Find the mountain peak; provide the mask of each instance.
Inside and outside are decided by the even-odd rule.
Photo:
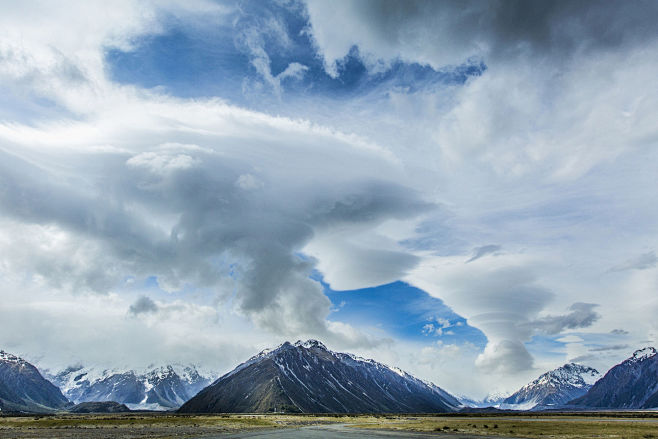
[[[568,363],[553,370],[546,372],[504,400],[500,403],[500,408],[528,410],[536,407],[560,405],[585,394],[592,386],[600,376],[599,372],[593,368],[574,363]]]
[[[3,350],[0,350],[0,361],[3,361],[13,363],[25,363],[27,362],[23,359],[17,356],[7,352]]]
[[[349,354],[330,351],[319,341],[311,339],[306,341],[299,340],[293,345],[287,342],[274,349],[266,350],[251,358],[217,380],[181,407],[180,411],[184,413],[205,412],[254,412],[350,413],[363,412],[440,412],[455,411],[461,403],[451,395],[433,384],[424,382],[395,368]]]
[[[308,349],[313,348],[318,348],[326,351],[328,350],[325,345],[321,342],[317,340],[313,339],[309,339],[305,341],[299,340],[294,344],[294,346],[299,347],[303,347]]]
[[[655,356],[658,353],[654,347],[645,347],[645,348],[637,350],[632,355],[627,361],[636,362],[642,361]]]

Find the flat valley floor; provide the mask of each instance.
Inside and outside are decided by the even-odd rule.
[[[249,438],[275,439],[288,438],[335,438],[358,439],[401,438],[542,438],[562,439],[589,438],[658,439],[658,412],[626,412],[595,414],[590,413],[570,414],[486,414],[429,416],[421,415],[370,415],[350,416],[274,415],[181,415],[166,413],[132,413],[123,414],[68,415],[0,417],[0,439],[89,438],[95,439],[216,438],[228,439]]]

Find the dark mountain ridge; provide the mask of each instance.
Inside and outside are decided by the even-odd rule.
[[[70,403],[56,386],[42,376],[35,366],[21,358],[0,350],[0,407],[3,411],[32,412],[48,412],[65,409]]]
[[[330,351],[319,341],[310,340],[293,344],[286,342],[275,349],[263,351],[220,378],[182,406],[178,412],[186,413],[249,412],[254,413],[277,412],[316,413],[449,412],[456,411],[461,405],[457,399],[435,385],[420,380],[400,370],[349,354]]]
[[[86,402],[80,403],[70,408],[69,411],[72,413],[121,413],[130,412],[130,409],[124,404],[120,404],[116,402],[112,401],[102,401],[100,402]]]
[[[591,409],[645,409],[658,407],[658,354],[655,348],[648,347],[634,352],[631,357],[611,369],[583,396],[572,400],[568,405]]]

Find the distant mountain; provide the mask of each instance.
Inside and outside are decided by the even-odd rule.
[[[420,380],[398,369],[349,354],[330,351],[319,341],[309,340],[293,344],[286,342],[275,349],[263,351],[220,378],[181,407],[178,411],[183,413],[240,412],[362,413],[401,412],[455,412],[461,405],[457,399],[435,385]]]
[[[458,398],[465,407],[476,408],[498,407],[501,402],[509,396],[509,393],[489,393],[485,398],[480,400],[467,397],[468,396],[459,396]]]
[[[75,413],[117,413],[130,412],[130,409],[124,404],[120,404],[116,402],[112,401],[104,401],[102,402],[84,402],[76,405],[70,408],[68,412]]]
[[[573,400],[568,404],[582,407],[591,408],[640,409],[658,407],[658,357],[656,349],[651,346],[637,351],[629,358],[611,369],[583,396]]]
[[[0,408],[5,411],[46,412],[60,410],[66,408],[69,402],[59,389],[40,374],[36,367],[21,358],[0,350]]]
[[[128,370],[107,370],[90,367],[74,366],[52,375],[53,382],[59,386],[67,397],[76,404],[89,401],[114,401],[124,404],[133,409],[167,410],[177,408],[209,384],[212,378],[206,373],[202,374],[193,366],[169,365],[142,371]]]
[[[503,409],[526,410],[545,408],[549,408],[562,405],[575,398],[584,395],[601,376],[599,372],[593,368],[573,363],[569,363],[543,374],[538,378],[503,400],[496,406]]]

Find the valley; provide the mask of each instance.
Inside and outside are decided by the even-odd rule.
[[[550,437],[560,439],[593,438],[616,438],[635,439],[658,438],[658,412],[637,412],[525,414],[521,413],[508,414],[388,415],[293,415],[261,414],[185,415],[169,413],[144,412],[107,415],[73,415],[67,414],[44,416],[0,417],[0,437],[11,439],[43,438],[72,439],[84,438],[137,439],[194,438],[245,438],[249,437],[270,438],[330,438],[335,437],[372,439],[389,437],[440,438],[538,438]]]

